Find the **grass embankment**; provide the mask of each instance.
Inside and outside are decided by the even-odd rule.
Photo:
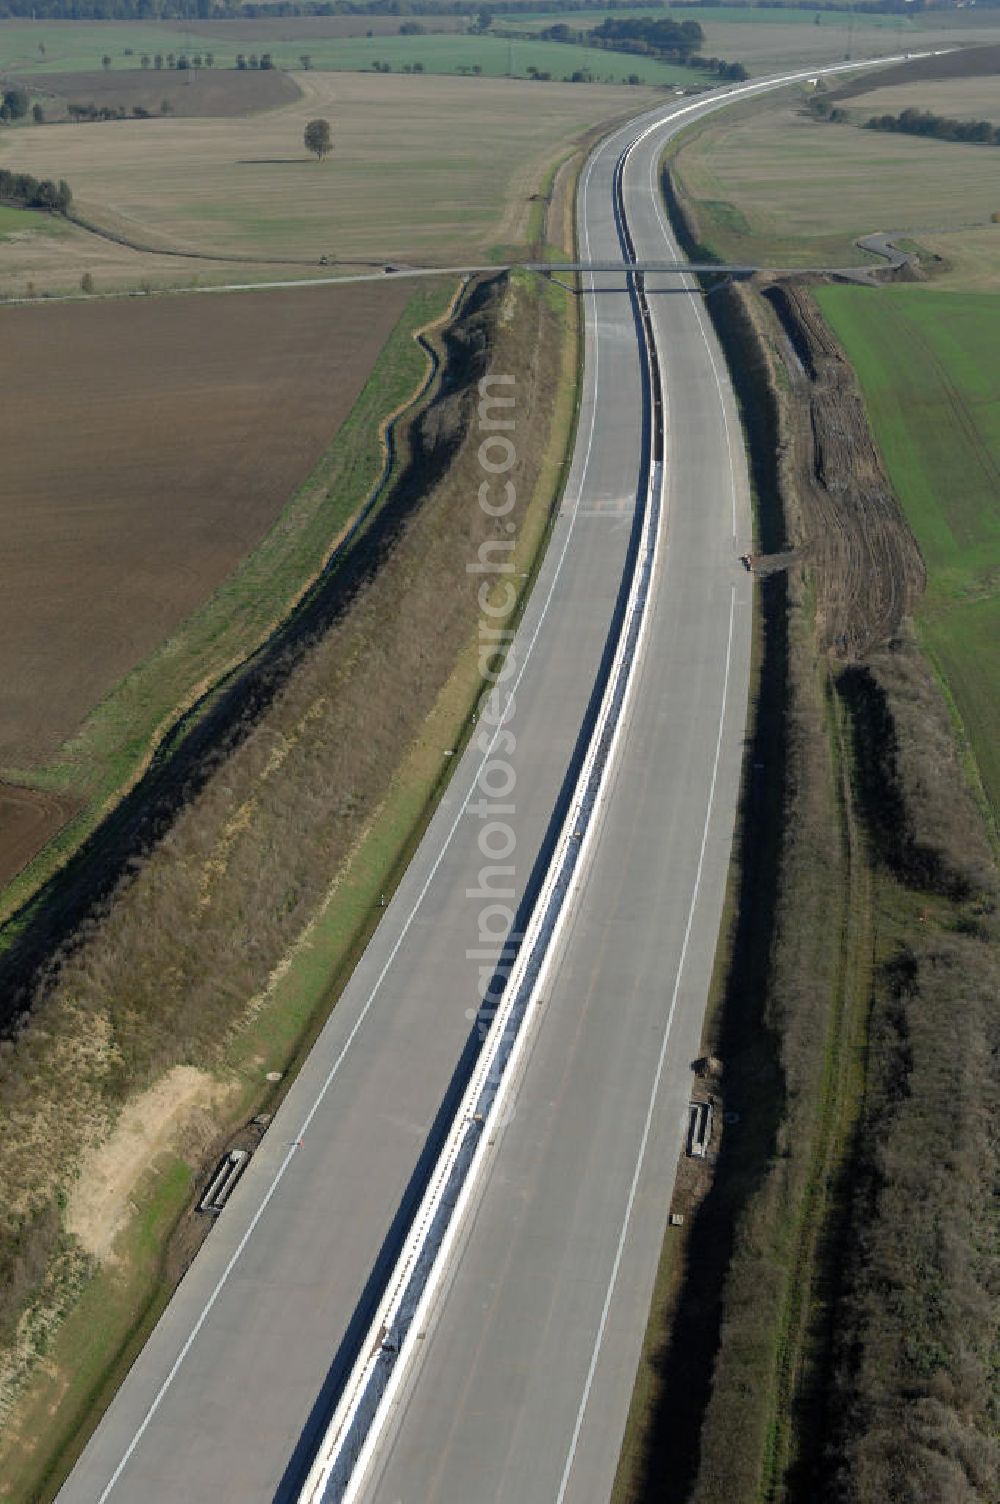
[[[382,495],[390,458],[386,443],[387,425],[419,396],[434,367],[416,336],[444,317],[455,294],[455,282],[444,280],[423,286],[412,295],[348,417],[309,478],[288,503],[262,543],[183,627],[104,699],[54,763],[40,770],[8,771],[10,781],[65,794],[83,803],[79,812],[3,893],[0,917],[9,916],[31,896],[143,774],[160,745],[176,723],[266,640],[302,599],[328,563],[345,530],[373,498]],[[9,934],[0,939],[0,952],[9,940]]]
[[[464,566],[494,527],[475,503],[478,484],[475,381],[488,369],[516,375],[518,384],[518,565],[529,576],[548,525],[574,420],[577,352],[571,298],[522,279],[500,279],[476,291],[445,340],[450,375],[412,431],[408,459],[335,612],[297,659],[258,721],[208,780],[38,997],[28,1027],[6,1054],[1,1092],[11,1127],[0,1144],[5,1260],[19,1277],[8,1282],[5,1338],[18,1321],[24,1361],[39,1356],[31,1332],[58,1325],[58,1303],[76,1307],[48,1345],[46,1366],[5,1423],[0,1465],[11,1498],[50,1496],[100,1398],[104,1374],[115,1370],[162,1303],[164,1271],[159,1234],[182,1214],[193,1165],[174,1142],[135,1219],[103,1267],[63,1229],[59,1207],[69,1188],[72,1206],[91,1169],[87,1146],[108,1142],[124,1102],[145,1102],[150,1085],[180,1063],[228,1087],[220,1130],[271,1103],[265,1072],[289,1069],[329,1009],[429,811],[452,763],[441,750],[460,744],[479,691],[477,579]],[[90,1355],[77,1383],[70,1375],[84,1348]],[[7,1400],[18,1387],[8,1373]]]
[[[917,616],[922,637],[948,688],[979,770],[995,829],[1000,830],[1000,383],[995,355],[1000,344],[1000,296],[929,293],[926,289],[896,287],[873,293],[845,287],[817,288],[817,300],[857,372],[886,468],[927,563],[928,586]]]
[[[997,1475],[994,1329],[983,1318],[998,1249],[987,1207],[997,1164],[997,1019],[989,1000],[1000,982],[1000,940],[994,918],[998,878],[933,675],[902,624],[847,667],[829,655],[818,602],[865,598],[854,578],[824,578],[838,560],[811,549],[809,565],[760,585],[761,678],[741,814],[734,929],[726,944],[726,979],[704,1043],[723,1063],[724,1106],[739,1115],[725,1134],[712,1188],[685,1232],[682,1263],[664,1266],[618,1489],[618,1499],[733,1504],[762,1500],[988,1500]],[[759,544],[764,551],[811,540],[809,475],[817,476],[809,401],[828,400],[828,390],[779,360],[788,340],[760,301],[734,290],[710,299],[736,381],[754,466]],[[822,484],[850,528],[856,479],[827,455]]]

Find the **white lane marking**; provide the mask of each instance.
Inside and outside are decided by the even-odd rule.
[[[590,1363],[573,1430],[555,1504],[562,1504],[565,1498],[609,1316],[651,1130],[674,1017],[703,874],[705,856],[717,785],[728,699],[734,628],[736,589],[732,585],[725,674],[714,762],[695,878],[669,1011],[649,1097],[643,1130],[625,1208],[624,1216],[594,1342]]]
[[[172,1366],[158,1390],[96,1504],[105,1504],[160,1406],[263,1215],[350,1048],[364,1022],[448,850],[501,732],[551,604],[573,533],[591,457],[596,425],[596,392],[599,367],[597,319],[595,315],[593,348],[594,400],[591,408],[589,433],[574,505],[547,595],[507,699],[505,711],[427,877],[401,929],[397,939],[339,1053],[322,1084],[292,1144],[280,1164],[260,1204],[201,1311]],[[588,165],[583,188],[585,238],[589,260],[590,240],[585,210],[595,156]],[[590,274],[592,297],[594,293],[594,273]]]

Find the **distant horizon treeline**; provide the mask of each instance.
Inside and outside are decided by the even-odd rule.
[[[206,0],[0,0],[0,19],[157,21],[164,20],[218,20],[349,15],[471,15],[482,10],[498,15],[539,12],[539,0],[499,0],[494,4],[481,0],[279,0],[276,4]],[[747,9],[800,9],[818,12],[870,12],[884,14],[912,15],[931,8],[930,0],[864,0],[854,5],[851,0],[740,0],[608,0],[606,0],[545,0],[543,10],[551,13],[622,9],[712,9],[724,3]],[[980,8],[996,7],[1000,0],[978,0]]]

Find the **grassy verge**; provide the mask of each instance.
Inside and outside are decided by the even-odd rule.
[[[817,289],[817,301],[856,370],[888,473],[923,553],[928,569],[928,589],[919,611],[920,632],[946,682],[972,750],[988,800],[995,833],[1000,831],[1000,387],[997,382],[995,353],[1000,336],[1000,295],[936,294],[921,288],[893,287],[866,296],[862,289],[830,287]]]
[[[525,415],[524,495],[516,555],[528,589],[541,556],[575,423],[578,350],[574,300],[518,277],[479,294],[450,337],[453,368],[464,371],[462,387],[435,396],[411,445],[418,471],[400,483],[413,508],[353,606],[314,646],[252,738],[230,757],[115,905],[39,1010],[35,1059],[67,1019],[61,999],[86,995],[99,1010],[108,984],[124,1005],[110,1022],[116,1050],[126,1057],[130,1097],[177,1059],[195,1061],[236,1086],[221,1133],[277,1098],[266,1072],[285,1071],[281,1092],[333,1004],[380,912],[379,895],[391,890],[454,765],[441,748],[461,745],[482,687],[478,667],[476,602],[465,575],[475,457],[468,382],[490,353],[538,395]],[[0,1451],[0,1471],[18,1481],[14,1499],[48,1498],[161,1309],[176,1271],[161,1241],[181,1213],[195,1165],[184,1163],[159,1193],[161,1212],[135,1219],[122,1247],[126,1279],[102,1267],[49,1347],[45,1372],[25,1394]],[[119,1066],[106,1057],[94,1086],[104,1095],[122,1093]],[[253,933],[251,965],[219,944],[219,935],[242,935]],[[429,432],[451,434],[443,472],[427,448]],[[201,957],[181,957],[160,929],[164,923]],[[69,1382],[83,1342],[89,1355],[78,1382]],[[0,1153],[0,1175],[12,1186],[17,1178]],[[203,971],[204,996],[184,1002]],[[339,855],[323,833],[340,826]],[[165,972],[159,952],[168,943],[175,959]],[[186,919],[177,915],[177,901],[191,904]],[[420,645],[435,643],[432,665]],[[145,1259],[151,1236],[159,1258]],[[371,721],[372,698],[384,720]],[[408,516],[398,487],[395,505]]]
[[[350,525],[389,483],[399,455],[386,444],[390,426],[419,397],[435,367],[417,336],[444,318],[455,295],[455,282],[443,279],[414,293],[345,423],[305,484],[289,502],[264,541],[182,628],[132,673],[95,710],[56,763],[40,771],[4,770],[10,781],[84,798],[83,808],[3,893],[1,914],[9,916],[77,849],[121,796],[139,780],[172,730],[221,680],[231,675],[302,601],[328,564]]]
[[[90,1428],[86,1418],[102,1414],[166,1304],[170,1289],[163,1284],[164,1250],[190,1199],[193,1178],[192,1167],[176,1155],[163,1155],[149,1173],[146,1186],[135,1197],[136,1210],[131,1224],[116,1246],[114,1264],[96,1269],[84,1284],[45,1356],[46,1361],[25,1396],[4,1446],[4,1474],[0,1498],[30,1502],[52,1500],[85,1444]]]

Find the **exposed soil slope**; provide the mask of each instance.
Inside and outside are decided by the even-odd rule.
[[[787,365],[793,383],[808,400],[809,428],[800,422],[793,431],[790,460],[797,488],[809,493],[802,514],[808,556],[817,589],[817,620],[822,646],[844,658],[857,659],[895,635],[926,582],[922,557],[891,490],[870,435],[864,405],[854,377],[804,287],[791,283],[772,285],[767,294],[780,318],[791,348]]]

